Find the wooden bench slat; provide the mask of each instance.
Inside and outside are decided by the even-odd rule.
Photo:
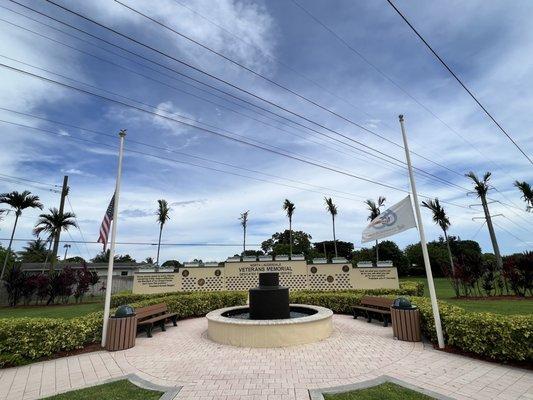
[[[137,327],[141,326],[145,326],[146,332],[148,337],[151,337],[151,332],[155,323],[159,323],[157,324],[160,325],[162,332],[166,330],[165,326],[165,322],[169,319],[171,319],[175,327],[176,325],[177,317],[177,313],[169,313],[166,304],[162,303],[139,308],[135,310],[137,318]]]

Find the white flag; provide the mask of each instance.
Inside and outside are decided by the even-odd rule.
[[[390,236],[404,231],[408,229],[416,227],[416,223],[409,194],[405,199],[394,205],[382,213],[372,221],[362,233],[362,243],[372,241]]]

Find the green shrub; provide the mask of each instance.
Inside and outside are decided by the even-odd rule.
[[[480,313],[468,312],[461,308],[439,301],[439,309],[446,343],[463,351],[501,361],[520,361],[533,362],[533,315],[502,315],[490,313]],[[432,342],[437,342],[430,299],[423,297],[414,297],[410,300],[420,308],[423,333]]]
[[[101,336],[103,312],[97,312],[73,319],[33,318],[10,318],[0,319],[0,368],[13,365],[21,365],[43,357],[49,357],[54,354],[63,351],[68,351],[81,348],[90,343],[99,343]],[[171,311],[177,312],[179,319],[202,316],[210,311],[220,308],[246,304],[247,294],[243,292],[197,292],[195,293],[176,293],[164,295],[156,295],[144,296],[141,301],[133,302],[127,302],[136,307],[140,307],[152,304],[165,303]]]
[[[16,365],[22,364],[26,360],[33,360],[49,356],[55,353],[81,348],[85,345],[99,340],[102,327],[102,313],[98,312],[74,319],[32,318],[18,318],[0,319],[0,354],[7,356],[0,359],[0,367],[11,364]]]
[[[485,357],[499,361],[516,361],[533,362],[533,316],[527,315],[503,315],[488,313],[473,313],[445,302],[439,301],[439,309],[446,343],[465,352]],[[370,293],[361,291],[327,292],[305,292],[292,292],[290,296],[291,302],[316,305],[330,308],[336,313],[351,314],[353,306],[359,304],[362,296]],[[433,343],[437,342],[435,327],[430,299],[426,297],[410,296],[412,303],[420,309],[422,334]],[[399,293],[388,293],[386,297],[395,297]]]

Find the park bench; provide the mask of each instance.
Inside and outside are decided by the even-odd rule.
[[[162,303],[161,304],[157,304],[139,308],[135,309],[137,320],[137,328],[142,327],[144,328],[148,337],[152,337],[152,330],[155,325],[159,325],[162,331],[166,331],[165,322],[170,319],[175,327],[177,324],[177,313],[169,313],[166,304]]]
[[[390,308],[392,306],[393,300],[388,298],[369,296],[363,296],[359,306],[353,306],[353,313],[355,320],[359,316],[363,316],[367,318],[367,322],[372,322],[372,316],[375,316],[379,315],[383,321],[383,326],[387,328],[391,313]]]

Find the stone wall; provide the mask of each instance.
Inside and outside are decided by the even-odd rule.
[[[337,290],[385,288],[390,289],[399,289],[398,275],[396,268],[353,268],[351,264],[308,264],[304,261],[255,261],[251,262],[227,262],[224,267],[201,267],[181,268],[178,272],[170,273],[138,273],[134,274],[133,293],[160,293],[177,291],[210,291],[233,290],[245,291],[258,285],[258,275],[262,272],[278,272],[280,276],[280,285],[288,287],[292,290],[322,290],[326,291]]]

